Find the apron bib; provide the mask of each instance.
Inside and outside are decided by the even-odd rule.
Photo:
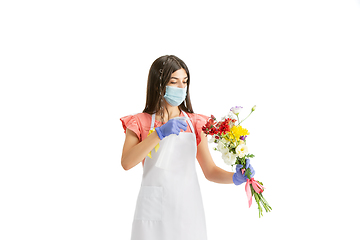
[[[160,146],[157,152],[151,151],[152,158],[146,157],[143,169],[143,175],[142,182],[138,197],[133,223],[131,240],[207,240],[205,217],[201,194],[195,167],[197,149],[195,132],[192,124],[186,113],[183,113],[192,132],[182,132],[177,136],[173,154],[165,161],[169,161],[166,169],[155,166],[163,145],[168,140],[167,137],[160,141]],[[155,121],[155,113],[152,117],[151,129],[153,129]]]

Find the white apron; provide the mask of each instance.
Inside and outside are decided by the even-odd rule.
[[[169,163],[166,169],[156,167],[155,165],[158,157],[162,150],[163,143],[168,140],[167,137],[160,141],[160,146],[157,152],[151,151],[152,158],[146,157],[144,165],[142,182],[137,202],[133,223],[131,240],[207,240],[205,219],[201,193],[195,168],[195,164],[197,148],[195,132],[192,124],[186,113],[183,111],[192,132],[181,132],[177,137],[175,150],[172,155],[171,159],[167,159]],[[152,117],[151,129],[153,129],[155,120],[155,114]]]

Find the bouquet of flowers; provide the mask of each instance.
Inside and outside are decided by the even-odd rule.
[[[207,135],[213,136],[209,141],[211,143],[216,143],[217,145],[214,149],[222,153],[222,157],[225,163],[232,166],[239,164],[242,164],[241,172],[248,178],[245,186],[245,190],[248,198],[249,206],[251,208],[252,201],[252,197],[254,197],[257,203],[259,212],[259,217],[263,216],[263,207],[267,213],[272,210],[270,206],[265,199],[262,194],[264,190],[263,183],[252,178],[250,169],[245,169],[247,159],[255,157],[254,155],[249,153],[246,144],[247,137],[250,133],[247,129],[242,127],[241,123],[249,117],[255,110],[256,106],[252,108],[250,113],[247,117],[240,121],[238,116],[242,108],[241,106],[231,107],[229,114],[227,116],[223,117],[221,121],[217,121],[213,114],[211,117],[202,128],[203,132]]]

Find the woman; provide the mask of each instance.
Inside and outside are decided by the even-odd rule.
[[[126,171],[143,161],[143,177],[138,199],[133,223],[132,240],[207,240],[206,227],[201,195],[195,168],[195,160],[197,159],[206,178],[210,181],[218,183],[229,184],[233,183],[238,185],[246,181],[246,177],[240,172],[241,164],[235,173],[226,171],[216,166],[209,151],[207,139],[201,128],[209,117],[199,114],[193,114],[189,91],[190,81],[190,75],[187,67],[183,61],[174,55],[166,55],[155,60],[150,69],[148,78],[146,102],[145,108],[142,113],[121,118],[122,123],[126,134],[121,161],[123,167]],[[170,150],[172,154],[163,160],[168,163],[166,168],[159,166],[161,155]],[[176,142],[170,142],[170,135],[175,136]],[[246,165],[251,169],[253,177],[254,171],[248,161]]]

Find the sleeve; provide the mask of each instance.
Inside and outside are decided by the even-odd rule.
[[[195,131],[197,143],[198,146],[201,141],[201,138],[202,128],[210,117],[206,116],[207,115],[198,114],[194,114],[193,117],[193,119]]]
[[[137,136],[140,141],[141,139],[141,128],[140,124],[138,120],[135,116],[131,115],[130,115],[120,118],[121,123],[122,121],[123,130],[124,128],[124,133],[126,133],[126,130],[127,128],[134,132]]]

